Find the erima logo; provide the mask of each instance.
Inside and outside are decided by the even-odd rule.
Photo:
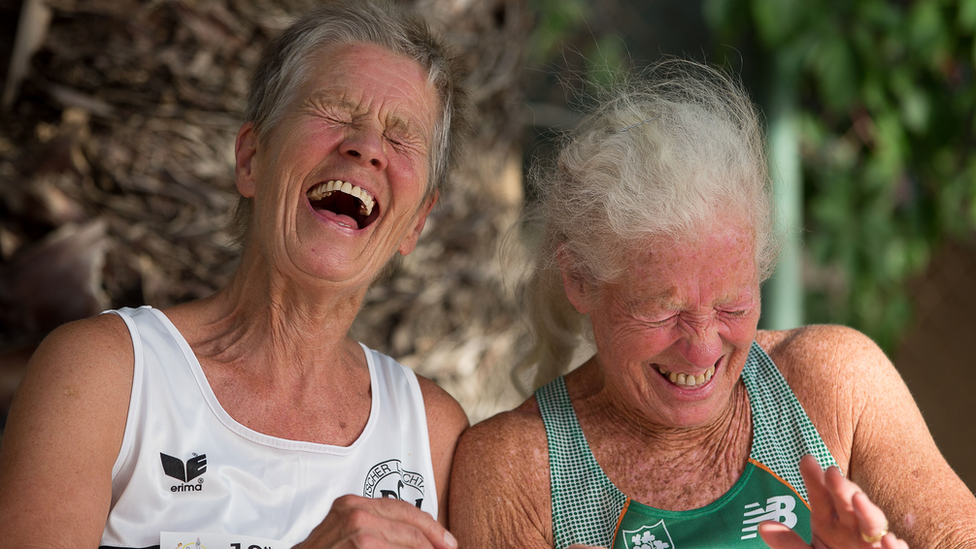
[[[170,487],[172,492],[195,491],[202,491],[203,478],[199,478],[196,484],[186,484],[205,473],[207,469],[207,463],[206,454],[195,455],[186,462],[185,467],[182,460],[160,452],[160,458],[164,473],[168,476],[174,478],[183,482],[183,485]]]
[[[758,524],[764,521],[777,521],[792,529],[797,524],[797,516],[793,511],[796,505],[796,501],[794,497],[787,495],[783,496],[774,496],[767,499],[765,509],[758,503],[752,503],[745,506],[744,517],[741,540],[756,538],[757,534]]]

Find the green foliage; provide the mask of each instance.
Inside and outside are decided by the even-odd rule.
[[[911,316],[905,281],[925,267],[934,247],[947,237],[976,229],[976,155],[971,154],[976,128],[976,39],[976,0],[916,0],[910,3],[887,0],[706,0],[704,15],[726,45],[761,51],[760,67],[779,67],[773,72],[786,81],[766,83],[795,87],[800,108],[805,187],[805,253],[822,275],[808,290],[808,321],[846,323],[863,330],[890,351]]]
[[[622,41],[617,36],[607,36],[599,39],[592,51],[586,55],[587,64],[586,68],[587,76],[587,84],[601,88],[607,88],[620,83],[625,77],[629,68],[627,60],[627,52]]]
[[[557,51],[560,43],[577,30],[584,22],[589,13],[590,7],[586,0],[530,0],[530,7],[539,17],[538,23],[530,36],[528,49],[532,63],[541,64]]]

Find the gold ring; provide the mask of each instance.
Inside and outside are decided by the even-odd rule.
[[[887,522],[886,522],[880,533],[873,536],[869,536],[863,532],[860,532],[862,539],[867,543],[871,544],[879,542],[888,532],[888,526]]]

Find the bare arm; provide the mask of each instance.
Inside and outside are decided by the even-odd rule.
[[[847,476],[875,503],[884,511],[892,532],[915,548],[934,547],[976,547],[976,500],[940,454],[908,389],[890,361],[870,339],[851,329],[833,326],[813,326],[768,338],[771,354]]]
[[[451,524],[460,546],[466,549],[487,548],[511,548],[540,549],[554,547],[551,523],[549,471],[547,445],[542,420],[531,401],[514,411],[505,413],[474,426],[462,436],[455,458],[451,494]]]
[[[122,320],[114,315],[104,315],[62,326],[49,336],[34,354],[12,405],[0,455],[0,547],[73,548],[98,547],[111,501],[111,472],[121,446],[131,389],[133,356],[130,338]]]

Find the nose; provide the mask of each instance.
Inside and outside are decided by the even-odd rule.
[[[703,369],[713,366],[722,354],[723,350],[723,345],[719,330],[717,319],[709,318],[698,321],[686,322],[684,328],[684,336],[681,340],[680,351],[684,358],[697,367]]]
[[[341,155],[360,165],[381,170],[386,168],[388,161],[385,149],[385,143],[381,132],[373,128],[361,127],[352,130],[346,135],[339,148]]]

